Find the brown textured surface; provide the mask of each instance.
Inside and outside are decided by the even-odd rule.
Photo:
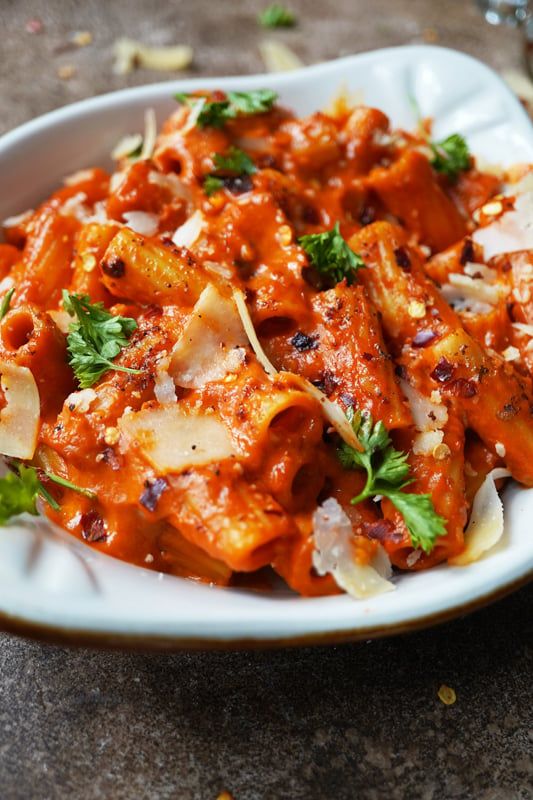
[[[251,653],[200,653],[160,656],[67,650],[2,636],[0,642],[0,795],[2,799],[80,798],[214,800],[223,788],[232,791],[236,800],[338,800],[454,800],[528,800],[533,797],[531,683],[533,662],[532,587],[482,612],[431,631],[387,641],[339,647]],[[255,13],[264,3],[215,0],[133,2],[125,0],[47,0],[0,0],[0,131],[8,129],[34,115],[94,93],[161,79],[161,74],[138,71],[126,77],[112,76],[110,46],[117,35],[131,35],[150,43],[189,42],[197,49],[193,74],[251,73],[261,69],[256,43],[265,35],[255,24]],[[519,39],[514,31],[487,27],[469,0],[291,0],[302,21],[297,29],[278,34],[308,63],[364,49],[433,39],[483,58],[498,69],[520,66]],[[84,49],[63,51],[72,30],[91,30],[95,43]],[[441,682],[456,688],[457,704],[446,708],[436,696]],[[34,15],[43,19],[46,31],[34,37],[25,32],[23,23]],[[57,78],[57,68],[68,63],[77,67],[77,75],[67,82]]]

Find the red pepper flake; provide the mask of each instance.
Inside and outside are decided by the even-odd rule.
[[[329,397],[334,392],[337,387],[339,382],[335,376],[334,373],[326,369],[320,375],[319,379],[311,382],[324,393]],[[353,397],[350,396],[352,403],[353,405]]]
[[[506,421],[514,417],[518,413],[519,409],[515,406],[512,401],[505,404],[502,409],[497,412],[496,416],[502,421]]]
[[[399,364],[395,366],[395,373],[400,379],[404,379],[404,381],[407,377],[407,370],[405,366],[400,364]]]
[[[458,378],[447,388],[455,395],[467,399],[476,395],[478,390],[476,382],[462,378]]]
[[[391,520],[381,519],[374,522],[363,522],[362,527],[363,534],[369,538],[382,542],[399,543],[403,540],[403,534],[397,530]]]
[[[156,509],[157,505],[162,494],[169,486],[164,478],[158,478],[154,481],[145,481],[145,489],[140,498],[139,502],[148,510],[152,512]]]
[[[105,523],[96,511],[92,510],[83,515],[81,519],[82,535],[85,540],[89,542],[97,542],[106,541],[107,537],[107,533]]]
[[[370,224],[375,221],[376,215],[376,210],[370,205],[365,205],[362,209],[359,216],[359,220],[360,224],[364,227]]]
[[[464,266],[466,263],[473,262],[475,259],[474,245],[471,239],[467,238],[464,242],[460,256],[460,264]]]
[[[439,383],[447,383],[452,379],[455,369],[454,365],[442,356],[429,376]]]
[[[44,28],[44,24],[40,18],[34,17],[35,18],[30,18],[26,21],[25,25],[25,29],[27,33],[32,34],[38,34],[43,32]]]
[[[296,348],[299,352],[303,352],[317,349],[318,345],[317,341],[318,337],[317,335],[308,335],[298,330],[290,340],[290,344]]]
[[[410,257],[406,249],[400,246],[394,250],[394,254],[397,264],[402,270],[406,271],[410,271],[411,267],[411,262]]]
[[[412,341],[412,346],[416,348],[421,348],[426,347],[436,339],[438,338],[438,334],[431,330],[423,330],[418,332],[415,336]]]
[[[125,262],[121,259],[117,257],[113,257],[108,261],[102,261],[101,266],[104,273],[112,277],[116,278],[120,278],[124,276],[126,267]]]

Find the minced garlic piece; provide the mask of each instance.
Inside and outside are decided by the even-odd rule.
[[[89,253],[82,256],[82,264],[84,271],[88,272],[92,272],[95,268],[97,263],[95,255]]]
[[[92,42],[93,38],[92,34],[88,31],[77,31],[72,35],[71,39],[72,43],[79,47],[84,47],[90,45]]]
[[[57,76],[62,80],[70,80],[76,73],[76,69],[74,65],[70,64],[66,64],[61,66],[57,70]]]
[[[104,437],[104,441],[105,441],[107,445],[112,446],[116,444],[119,440],[120,436],[120,430],[116,427],[107,427],[105,431]]]
[[[504,458],[506,454],[506,449],[504,444],[500,442],[496,442],[495,446],[495,450],[496,454],[502,458]]]
[[[277,235],[278,242],[283,246],[289,246],[292,242],[292,232],[291,228],[287,225],[282,225],[279,229]]]
[[[426,304],[420,301],[414,300],[409,303],[408,308],[408,313],[410,317],[417,319],[422,319],[426,314]]]
[[[454,689],[444,684],[440,686],[438,692],[438,696],[442,703],[446,705],[453,705],[456,701],[457,698]]]
[[[514,361],[520,359],[520,352],[517,347],[512,346],[508,346],[502,353],[503,356],[506,361]]]

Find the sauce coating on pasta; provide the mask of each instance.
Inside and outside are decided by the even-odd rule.
[[[337,104],[335,110],[299,118],[266,91],[181,97],[175,112],[163,125],[151,154],[123,153],[112,175],[97,167],[77,172],[35,210],[6,222],[0,253],[1,294],[11,291],[0,324],[0,452],[33,467],[54,502],[42,507],[54,522],[101,551],[143,567],[222,585],[238,584],[244,574],[272,567],[299,594],[318,595],[347,590],[359,597],[386,589],[389,565],[402,570],[423,569],[462,555],[475,496],[494,469],[502,467],[525,486],[533,486],[532,366],[533,308],[533,245],[516,232],[533,207],[527,188],[527,167],[498,175],[481,172],[458,140],[433,143],[427,125],[414,134],[394,129],[381,110]],[[36,424],[14,433],[5,420],[25,408]]]

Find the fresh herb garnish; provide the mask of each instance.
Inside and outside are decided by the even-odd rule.
[[[244,175],[250,175],[256,172],[256,168],[251,158],[243,151],[238,148],[231,146],[226,154],[214,154],[213,161],[217,172],[206,176],[203,185],[205,193],[210,196],[215,192],[223,188],[224,184],[223,176],[240,177]]]
[[[222,178],[212,175],[207,175],[204,179],[203,183],[203,187],[205,194],[209,197],[216,192],[220,190],[224,187],[224,182]]]
[[[411,538],[412,546],[430,554],[435,545],[436,539],[446,533],[445,520],[436,513],[430,494],[415,494],[402,491],[415,480],[409,477],[409,467],[406,454],[395,449],[383,422],[379,421],[374,424],[371,415],[349,409],[348,416],[354,431],[365,451],[359,452],[346,443],[342,443],[339,449],[339,459],[346,469],[365,469],[368,478],[363,489],[350,503],[355,504],[376,496],[383,496],[388,498],[402,515]]]
[[[443,140],[438,142],[430,142],[430,146],[433,153],[431,164],[436,171],[448,176],[451,180],[455,180],[461,172],[469,169],[470,165],[470,155],[467,143],[463,136],[459,134],[453,134]]]
[[[15,291],[14,287],[7,291],[2,300],[0,304],[0,320],[2,320],[9,310],[12,297]]]
[[[280,4],[274,3],[263,10],[258,16],[258,20],[261,26],[267,28],[292,27],[296,21],[295,16],[293,12],[285,8]]]
[[[59,510],[60,506],[48,492],[39,479],[37,471],[34,467],[28,467],[20,463],[12,463],[13,471],[8,472],[4,477],[0,478],[0,525],[5,525],[12,517],[25,513],[38,516],[36,501],[39,496],[46,500],[55,511]]]
[[[237,175],[247,174],[250,175],[257,171],[255,165],[250,157],[243,151],[233,146],[229,148],[226,154],[214,154],[213,159],[217,172],[227,173]]]
[[[332,230],[317,234],[304,235],[297,240],[309,257],[311,263],[323,277],[328,284],[332,286],[346,278],[348,285],[353,283],[357,271],[365,266],[363,259],[357,254],[352,251],[340,233],[338,221]]]
[[[191,105],[198,103],[202,104],[201,108],[196,119],[196,124],[200,127],[210,127],[221,128],[230,120],[242,115],[252,115],[266,112],[271,110],[277,98],[277,93],[268,89],[261,89],[248,92],[228,92],[226,100],[207,101],[205,98],[179,93],[174,96],[179,102]]]
[[[43,474],[51,481],[56,484],[65,488],[67,488],[85,496],[92,499],[96,497],[96,494],[92,491],[83,487],[81,487],[62,477],[54,474],[55,473],[44,472]]]
[[[140,371],[116,365],[112,361],[128,343],[129,337],[138,326],[134,319],[113,315],[105,310],[102,303],[91,304],[88,296],[69,293],[63,289],[63,305],[65,310],[77,320],[70,325],[70,331],[67,337],[67,348],[70,355],[69,361],[81,388],[89,388],[109,369],[113,369],[138,375]]]

